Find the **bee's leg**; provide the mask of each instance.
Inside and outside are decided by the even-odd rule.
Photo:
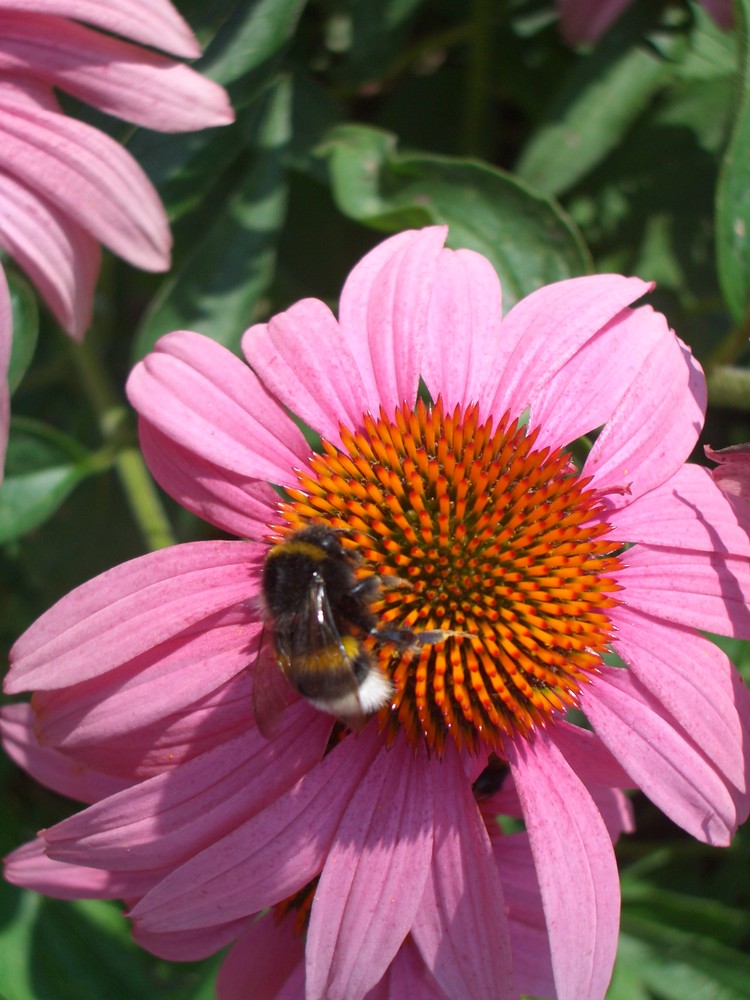
[[[375,600],[381,588],[381,578],[377,576],[369,576],[357,581],[352,585],[350,593],[358,598],[361,598],[364,602],[369,603]]]
[[[420,631],[407,628],[380,628],[372,628],[369,633],[381,642],[388,642],[407,647],[416,647],[436,644],[446,640],[451,637],[473,638],[471,633],[455,630],[426,630]]]
[[[390,642],[397,645],[409,647],[416,645],[416,635],[411,629],[399,628],[378,628],[371,629],[371,635],[377,640],[381,642]]]
[[[378,577],[381,588],[386,590],[402,588],[409,588],[412,586],[411,582],[401,577],[394,575],[386,575]]]
[[[474,638],[473,634],[465,631],[447,629],[449,630],[427,630],[414,633],[414,642],[418,645],[430,645],[438,643],[451,637]]]

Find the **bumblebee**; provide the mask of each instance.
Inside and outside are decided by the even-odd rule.
[[[312,525],[295,532],[269,550],[263,567],[262,590],[266,627],[271,643],[263,641],[254,676],[254,699],[256,719],[262,734],[272,735],[281,712],[290,699],[290,687],[320,709],[334,715],[355,727],[387,703],[393,692],[393,686],[362,643],[367,635],[405,647],[414,646],[416,638],[410,630],[379,630],[371,607],[382,587],[379,577],[356,578],[357,559],[341,544],[344,533],[322,525]],[[283,676],[288,682],[285,695],[275,679]]]

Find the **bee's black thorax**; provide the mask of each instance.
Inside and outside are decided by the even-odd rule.
[[[321,582],[336,625],[343,630],[352,626],[364,632],[372,631],[374,620],[368,608],[378,584],[373,580],[358,581],[355,575],[353,558],[343,547],[337,535],[328,528],[313,526],[297,533],[271,549],[266,559],[263,576],[263,591],[268,613],[278,622],[297,614],[315,586]]]

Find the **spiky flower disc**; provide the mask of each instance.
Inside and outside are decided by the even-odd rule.
[[[363,572],[377,573],[384,581],[382,596],[373,608],[383,626],[413,630],[417,634],[443,632],[446,638],[406,650],[369,640],[396,687],[388,723],[393,730],[401,724],[413,742],[423,738],[430,749],[440,752],[449,733],[458,745],[475,749],[479,738],[498,746],[504,735],[526,734],[575,703],[578,689],[596,669],[612,635],[607,610],[615,605],[618,542],[605,539],[609,527],[592,521],[599,502],[563,451],[535,448],[535,434],[506,416],[495,428],[491,419],[482,422],[476,405],[446,414],[440,398],[431,406],[420,400],[413,411],[403,404],[392,417],[365,415],[360,432],[341,429],[342,448],[324,443],[281,511],[290,529],[313,521],[348,530],[348,540],[363,557]]]

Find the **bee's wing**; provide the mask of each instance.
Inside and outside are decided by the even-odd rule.
[[[267,631],[262,637],[258,654],[254,666],[252,695],[254,715],[258,729],[265,738],[271,739],[278,734],[285,709],[296,700],[298,696],[285,677],[280,666],[278,655],[274,648]]]
[[[292,662],[297,668],[295,674],[300,690],[305,691],[305,681],[317,685],[327,677],[335,680],[337,691],[348,692],[355,704],[359,704],[358,686],[353,662],[334,617],[323,579],[317,575],[309,590],[306,601],[295,621],[295,627],[291,631],[288,652]],[[323,699],[311,698],[321,708]]]

